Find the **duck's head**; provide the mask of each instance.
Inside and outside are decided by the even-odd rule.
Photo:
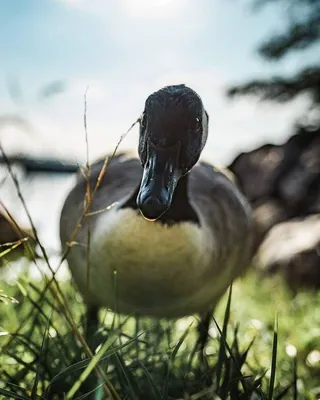
[[[140,121],[139,156],[144,170],[139,192],[137,198],[137,205],[144,217],[149,220],[155,220],[159,218],[170,208],[175,190],[180,178],[187,174],[197,162],[207,140],[208,128],[208,115],[205,110],[200,97],[191,89],[183,85],[175,85],[166,87],[150,95],[145,102],[145,107]]]

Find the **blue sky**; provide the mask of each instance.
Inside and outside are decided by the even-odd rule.
[[[229,161],[236,152],[258,144],[265,140],[282,141],[290,131],[289,123],[307,100],[300,99],[288,105],[262,104],[250,98],[231,103],[223,96],[227,85],[254,76],[268,75],[272,73],[291,73],[304,63],[317,57],[312,49],[303,56],[291,55],[279,64],[268,63],[258,58],[255,51],[257,44],[271,33],[281,30],[286,21],[284,11],[278,7],[266,7],[258,14],[252,14],[249,0],[28,0],[20,1],[4,0],[0,6],[0,101],[1,113],[20,113],[34,125],[32,134],[8,126],[0,132],[2,141],[8,151],[18,150],[72,157],[80,161],[86,157],[83,124],[83,96],[88,85],[88,122],[90,142],[90,152],[92,159],[113,149],[120,136],[139,115],[148,94],[166,84],[179,83],[189,84],[201,95],[210,117],[210,137],[204,153],[207,158],[221,163]],[[37,92],[44,84],[61,79],[67,81],[66,91],[49,100],[38,102]],[[8,77],[19,81],[23,90],[24,103],[14,104],[7,93],[6,84]],[[123,141],[122,149],[136,147],[137,135],[136,129]]]

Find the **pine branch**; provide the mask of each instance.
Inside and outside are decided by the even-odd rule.
[[[314,67],[309,67],[303,70],[291,78],[274,77],[266,80],[259,80],[259,79],[250,81],[242,85],[232,87],[228,89],[227,94],[229,97],[233,97],[243,95],[252,95],[260,97],[263,100],[271,100],[281,102],[286,102],[291,100],[303,93],[309,93],[315,103],[320,105],[320,66],[312,66]]]
[[[253,7],[255,10],[259,10],[260,9],[264,6],[268,5],[270,3],[279,3],[279,0],[255,0],[253,3]],[[295,0],[295,1],[297,5],[306,6],[310,6],[310,7],[318,5],[319,1],[320,0]],[[288,5],[291,5],[293,0],[286,0]]]
[[[320,39],[320,12],[316,12],[315,14],[311,15],[309,19],[303,22],[293,24],[286,33],[274,37],[262,45],[258,50],[261,56],[268,59],[277,59],[282,57],[290,51],[299,50],[304,49],[312,45]]]

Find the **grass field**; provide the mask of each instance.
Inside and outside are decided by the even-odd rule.
[[[232,289],[222,299],[211,321],[210,336],[203,359],[195,350],[197,317],[188,317],[177,321],[141,319],[117,315],[102,309],[100,315],[101,327],[94,338],[96,351],[93,356],[84,338],[84,317],[85,309],[81,297],[71,281],[53,279],[49,259],[41,261],[47,265],[48,273],[42,275],[42,280],[31,278],[30,271],[35,269],[35,265],[26,265],[25,272],[14,273],[15,279],[8,280],[2,277],[0,287],[0,398],[48,400],[65,399],[167,400],[260,399],[320,399],[320,293],[300,293],[293,296],[286,288],[280,277],[271,279],[263,278],[252,271],[235,282]],[[36,236],[42,255],[46,259],[46,252]],[[83,217],[89,212],[89,202],[84,209]],[[0,250],[0,256],[9,257],[9,253]],[[88,198],[92,198],[99,183],[98,179],[95,189]],[[22,195],[19,196],[27,211]],[[19,183],[15,182],[19,194]]]
[[[26,274],[21,274],[15,283],[1,283],[0,301],[0,398],[25,399],[85,399],[96,381],[95,375],[89,373],[95,365],[99,365],[101,375],[107,384],[100,386],[95,398],[136,399],[281,399],[320,399],[320,293],[300,293],[294,296],[287,291],[280,278],[263,280],[252,272],[232,285],[231,305],[226,294],[215,313],[210,330],[210,339],[206,348],[206,359],[201,361],[197,353],[192,357],[196,335],[196,316],[174,321],[127,318],[101,310],[100,319],[103,323],[96,338],[99,345],[94,361],[90,363],[79,340],[79,334],[83,333],[83,323],[84,307],[81,298],[71,283],[66,281],[50,285],[56,289],[44,291],[46,284],[44,280],[31,283]],[[276,315],[278,320],[278,330],[274,330]],[[61,303],[67,301],[68,309]]]

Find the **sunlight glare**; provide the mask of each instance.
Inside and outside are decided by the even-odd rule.
[[[182,0],[122,0],[122,4],[126,12],[135,17],[152,17],[156,16],[157,17],[166,16],[174,14],[182,3]]]

